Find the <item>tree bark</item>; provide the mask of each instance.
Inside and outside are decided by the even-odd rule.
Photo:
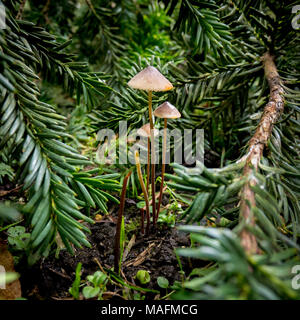
[[[247,253],[252,254],[259,252],[257,241],[255,237],[246,227],[247,225],[251,226],[255,226],[255,219],[251,211],[251,207],[255,206],[255,195],[250,186],[255,185],[256,183],[256,179],[250,177],[251,173],[257,171],[263,153],[264,147],[271,136],[273,126],[282,114],[284,107],[284,92],[280,78],[273,58],[268,51],[262,58],[262,62],[264,66],[264,72],[270,88],[270,96],[269,101],[265,107],[261,118],[255,133],[249,143],[249,147],[245,166],[243,172],[243,176],[249,176],[249,180],[242,189],[240,211],[240,219],[246,224],[240,234],[241,243]]]

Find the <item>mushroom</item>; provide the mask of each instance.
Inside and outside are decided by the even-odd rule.
[[[154,125],[152,107],[152,91],[165,91],[172,90],[173,86],[170,81],[165,78],[156,68],[152,66],[148,66],[140,72],[133,77],[128,83],[129,86],[136,89],[148,91],[148,98],[149,116],[151,136],[151,156],[152,160],[151,171],[152,198],[152,205],[154,216],[156,211],[155,198],[155,150],[154,133],[153,128],[154,130]],[[152,223],[155,224],[155,219]]]
[[[148,123],[144,125],[139,129],[137,130],[137,134],[147,139],[148,144],[147,149],[148,154],[147,155],[147,193],[149,189],[150,165],[150,140],[151,134],[150,123]],[[159,130],[154,128],[154,136],[156,136],[159,134]]]
[[[147,191],[143,180],[141,168],[138,149],[135,152],[135,159],[137,170],[139,181],[143,191],[144,197],[146,204],[146,213],[147,221],[146,234],[149,234],[150,220],[149,200]],[[142,218],[143,220],[143,216],[142,214]]]
[[[140,136],[147,138],[148,145],[147,148],[147,183],[146,187],[147,193],[149,192],[149,188],[150,172],[150,140],[151,134],[150,123],[148,123],[144,125],[139,129],[137,130],[137,134]],[[158,130],[154,128],[154,136],[156,136],[159,134],[159,130]],[[153,220],[155,220],[155,211],[153,211]],[[152,197],[152,203],[155,201]]]
[[[171,104],[167,101],[165,102],[155,109],[154,114],[156,117],[163,118],[164,120],[164,131],[163,140],[162,161],[162,166],[161,181],[159,198],[157,211],[156,216],[156,220],[158,219],[160,208],[161,203],[162,199],[163,187],[165,168],[166,149],[167,127],[167,119],[173,119],[180,118],[181,116],[180,112],[178,111],[176,107]]]
[[[128,83],[129,86],[135,89],[150,91],[166,91],[170,90],[174,87],[173,86],[170,81],[165,78],[156,68],[152,66],[148,66],[133,77]]]

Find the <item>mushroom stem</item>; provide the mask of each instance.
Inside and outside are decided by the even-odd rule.
[[[148,100],[149,114],[151,137],[151,173],[152,203],[152,209],[153,225],[155,225],[156,219],[155,220],[156,212],[155,193],[155,150],[154,131],[153,113],[152,110],[152,91],[148,91]]]
[[[159,197],[157,210],[156,217],[156,221],[158,220],[160,208],[162,200],[163,189],[164,179],[165,170],[166,156],[166,150],[167,132],[167,118],[165,118],[164,121],[164,128],[163,141],[162,160],[162,168],[161,177],[160,192]]]
[[[152,91],[148,91],[148,101],[149,117],[150,129],[153,130],[154,128],[153,116],[152,103]]]
[[[146,189],[147,187],[147,192],[149,192],[149,188],[150,176],[150,150],[151,146],[150,142],[150,138],[148,136],[147,141],[148,139],[147,154],[147,182]]]
[[[149,232],[150,222],[150,217],[149,202],[148,195],[143,179],[140,162],[138,150],[136,150],[135,153],[135,159],[137,170],[139,180],[144,196],[144,197],[146,204],[146,212],[147,222],[146,233],[148,236]]]

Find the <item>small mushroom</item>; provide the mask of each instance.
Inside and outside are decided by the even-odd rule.
[[[170,90],[174,87],[173,86],[170,81],[165,78],[156,68],[152,66],[148,66],[140,72],[133,77],[128,83],[129,86],[136,89],[150,91],[166,91]]]
[[[151,133],[151,156],[152,160],[151,173],[152,197],[152,205],[154,216],[156,211],[155,198],[155,153],[154,130],[154,125],[152,107],[152,91],[165,91],[172,90],[173,86],[170,81],[165,78],[156,68],[152,66],[148,66],[140,72],[133,77],[128,83],[129,86],[136,89],[148,91],[148,98],[149,118]],[[155,221],[152,222],[155,224]]]
[[[150,123],[147,123],[137,130],[137,134],[140,136],[150,138],[151,136],[151,132]],[[155,128],[154,129],[154,136],[157,136],[159,134],[159,130]]]
[[[155,109],[154,114],[157,117],[165,119],[174,119],[179,118],[181,117],[181,113],[177,110],[177,108],[167,101],[165,102]]]
[[[162,166],[161,181],[159,198],[157,211],[156,216],[156,220],[158,219],[160,208],[161,203],[162,199],[163,187],[165,168],[166,156],[166,149],[167,127],[167,119],[173,119],[180,118],[181,116],[180,112],[178,111],[176,107],[171,104],[167,101],[165,102],[155,109],[154,114],[156,117],[163,118],[164,120],[164,131],[163,140],[162,161]]]
[[[140,136],[147,138],[148,143],[147,148],[147,187],[146,185],[147,192],[149,192],[149,188],[150,172],[150,140],[151,134],[150,123],[148,123],[144,125],[139,129],[137,130],[137,134]],[[154,136],[156,136],[159,134],[159,130],[154,128]],[[154,220],[155,218],[155,213],[154,211],[153,218]]]

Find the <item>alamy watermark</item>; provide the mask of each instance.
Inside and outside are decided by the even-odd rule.
[[[296,265],[292,267],[291,272],[293,274],[297,274],[292,278],[291,285],[294,290],[299,290],[300,288],[300,265]]]
[[[0,1],[0,29],[5,29],[6,27],[6,10],[4,5],[1,1],[1,0]]]
[[[147,164],[148,154],[148,137],[146,136],[140,135],[136,129],[129,131],[128,128],[127,121],[119,121],[119,130],[117,133],[110,129],[103,129],[98,132],[97,137],[97,141],[99,141],[99,145],[96,156],[98,163],[103,164],[135,164],[135,151],[138,150],[140,157],[140,162],[143,164]],[[198,129],[194,130],[190,129],[186,129],[182,130],[176,129],[171,130],[167,128],[166,141],[166,149],[165,164],[174,163],[182,164],[183,163],[190,165],[196,165],[199,170],[204,161],[204,129]],[[163,140],[164,130],[159,130],[155,129],[154,141],[155,149],[155,155],[151,157],[151,163],[157,164],[162,162],[162,156],[159,151],[160,140]]]
[[[0,265],[0,289],[6,289],[6,271],[4,266]]]
[[[300,30],[300,4],[298,5],[293,6],[292,10],[292,14],[295,14],[299,12],[299,14],[298,14],[292,18],[292,20],[291,24],[293,28],[293,29],[298,30]]]

